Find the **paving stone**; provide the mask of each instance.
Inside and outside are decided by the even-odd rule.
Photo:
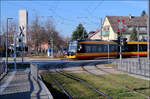
[[[15,74],[15,75],[10,83],[5,89],[4,91],[0,93],[0,99],[49,99],[44,88],[40,85],[42,84],[34,80],[30,74],[30,71],[28,70],[29,71],[25,70],[20,70],[22,71],[17,71]],[[0,84],[3,85],[7,80],[8,82],[9,77],[9,75],[10,77],[12,73],[8,73],[8,74],[3,80]]]

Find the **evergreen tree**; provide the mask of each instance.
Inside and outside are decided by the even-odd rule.
[[[141,16],[146,16],[146,13],[144,9],[141,14]]]
[[[130,36],[130,41],[137,41],[138,39],[137,38],[137,34],[136,27],[134,27]]]
[[[86,37],[87,33],[82,24],[79,24],[76,29],[77,30],[73,31],[72,36],[72,40],[83,39]]]

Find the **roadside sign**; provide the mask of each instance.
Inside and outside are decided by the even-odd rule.
[[[47,55],[50,56],[51,56],[51,51],[50,47],[47,51]]]

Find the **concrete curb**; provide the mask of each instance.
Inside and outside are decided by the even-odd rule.
[[[40,75],[38,75],[39,77],[38,82],[39,80],[39,82],[46,92],[47,95],[49,99],[54,99],[52,95],[44,83]]]
[[[0,80],[1,81],[8,73],[9,72],[5,72],[1,75]]]

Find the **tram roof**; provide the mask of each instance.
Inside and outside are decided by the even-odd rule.
[[[130,41],[126,43],[129,44],[147,44],[147,42],[140,42],[134,41]]]
[[[93,44],[93,43],[97,44],[101,43],[102,44],[115,44],[117,43],[113,41],[109,41],[99,40],[72,40],[69,42],[72,42],[76,41],[80,43],[81,44],[88,44],[86,43]]]

